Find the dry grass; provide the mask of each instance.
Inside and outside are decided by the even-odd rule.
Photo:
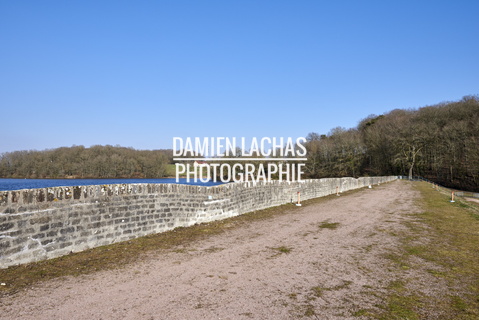
[[[383,311],[379,314],[374,314],[374,318],[383,319],[428,319],[433,313],[443,319],[479,319],[479,217],[476,210],[463,200],[457,199],[456,203],[451,203],[449,194],[432,189],[428,183],[415,183],[414,187],[423,195],[418,205],[424,212],[411,215],[412,220],[404,223],[408,230],[398,235],[401,245],[399,252],[393,252],[388,255],[392,262],[399,280],[391,282],[388,289],[390,293]],[[446,287],[441,298],[427,293],[427,289],[421,292],[413,290],[412,279],[404,276],[413,272],[420,274],[426,272],[444,281]],[[430,266],[435,267],[427,269],[423,266],[426,262]],[[416,261],[424,261],[423,265]]]
[[[319,228],[324,229],[336,229],[341,224],[337,222],[330,222],[326,221],[321,223],[320,222]]]

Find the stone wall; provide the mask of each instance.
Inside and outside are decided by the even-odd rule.
[[[61,256],[66,254],[160,232],[204,222],[212,221],[291,202],[297,202],[297,192],[301,193],[302,200],[334,194],[338,186],[340,192],[395,180],[395,176],[387,177],[343,178],[330,178],[291,183],[276,181],[265,183],[235,183],[209,187],[171,184],[124,184],[70,187],[60,187],[12,191],[0,191],[0,268]]]

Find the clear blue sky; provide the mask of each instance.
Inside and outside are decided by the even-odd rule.
[[[0,0],[0,152],[80,145],[111,144],[143,149],[172,148],[172,137],[304,137],[310,132],[326,133],[334,127],[355,127],[360,120],[370,114],[382,114],[396,108],[416,108],[479,93],[479,1],[284,1],[280,0],[196,1],[26,1]]]

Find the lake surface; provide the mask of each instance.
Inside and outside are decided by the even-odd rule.
[[[108,184],[122,184],[145,183],[169,183],[176,184],[176,178],[152,179],[0,179],[0,191],[30,189],[65,186],[99,185]],[[179,179],[179,184],[193,185],[212,186],[222,184],[221,182],[214,182],[212,181],[205,183],[200,182],[194,183],[192,178],[189,183],[184,178]]]

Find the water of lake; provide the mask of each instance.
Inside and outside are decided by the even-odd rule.
[[[165,178],[163,179],[0,179],[0,191],[30,189],[51,187],[66,186],[98,185],[109,184],[122,184],[145,183],[171,183],[176,184],[176,178]],[[222,184],[221,182],[215,182],[211,181],[206,183],[199,182],[195,183],[191,179],[188,183],[185,178],[181,178],[178,183],[181,184],[193,185],[212,186]]]

